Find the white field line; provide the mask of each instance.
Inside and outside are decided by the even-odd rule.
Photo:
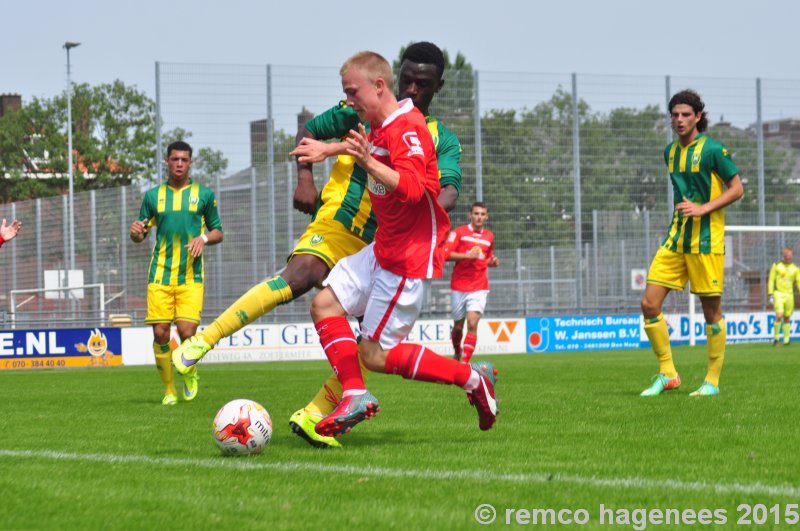
[[[532,473],[505,474],[476,470],[446,470],[400,469],[378,467],[303,463],[281,463],[261,462],[246,458],[210,458],[206,459],[153,457],[142,455],[88,454],[42,450],[14,450],[0,449],[0,457],[42,459],[61,461],[96,462],[108,464],[135,464],[182,467],[200,467],[212,469],[269,470],[308,472],[326,474],[340,474],[394,478],[406,478],[450,481],[455,480],[463,481],[554,484],[569,484],[594,487],[633,489],[647,489],[651,488],[663,490],[745,494],[796,497],[800,496],[800,487],[789,485],[770,485],[759,483],[719,483],[700,481],[690,482],[666,479],[628,478],[604,478],[589,476]]]

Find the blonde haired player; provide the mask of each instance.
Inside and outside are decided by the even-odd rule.
[[[361,123],[331,154],[350,154],[369,176],[368,189],[379,227],[374,242],[357,253],[338,262],[324,283],[325,288],[313,298],[311,314],[324,351],[343,389],[342,399],[333,411],[314,426],[317,434],[337,437],[379,411],[378,401],[366,388],[359,364],[359,357],[367,369],[433,383],[446,383],[464,388],[478,412],[480,430],[489,430],[496,420],[495,369],[491,363],[467,365],[439,355],[421,345],[401,342],[411,330],[420,312],[431,279],[442,275],[444,241],[449,230],[449,218],[437,199],[441,189],[434,143],[423,116],[410,99],[397,101],[393,92],[391,67],[383,57],[373,52],[361,52],[346,60],[340,71],[343,91],[361,119],[370,122],[370,133]],[[319,162],[319,141],[304,139],[292,153],[302,161]],[[346,315],[364,316],[361,326],[362,341],[358,344]]]
[[[349,154],[338,157],[322,190],[318,194],[310,162],[297,162],[298,180],[294,196],[294,208],[313,217],[291,254],[285,268],[277,275],[254,286],[220,315],[201,333],[181,345],[172,356],[179,371],[189,370],[183,362],[193,365],[222,338],[230,335],[281,304],[286,304],[321,284],[332,268],[342,257],[357,253],[373,240],[377,227],[368,192],[366,173]],[[442,51],[432,42],[418,42],[408,46],[402,56],[398,79],[398,92],[402,98],[409,98],[424,115],[435,144],[441,188],[439,203],[448,211],[455,207],[461,185],[460,153],[461,147],[458,138],[434,117],[428,116],[428,109],[435,94],[439,92],[444,84],[445,59]],[[332,411],[341,399],[342,388],[335,376],[330,376],[311,401],[292,415],[289,422],[293,432],[313,446],[321,448],[334,448],[342,446],[336,439],[317,434],[314,428],[316,423]],[[361,122],[355,110],[344,101],[307,122],[298,131],[297,139],[327,140],[341,139]]]
[[[779,346],[780,331],[783,330],[783,345],[790,345],[791,319],[794,308],[794,288],[795,284],[800,290],[800,268],[793,263],[793,250],[789,247],[785,247],[782,252],[782,260],[773,264],[770,270],[768,284],[768,293],[772,298],[775,313],[774,334],[773,346]]]

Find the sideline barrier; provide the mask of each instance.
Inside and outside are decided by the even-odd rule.
[[[552,317],[530,317],[526,319],[526,336],[527,352],[534,353],[641,348],[649,348],[650,344],[640,315],[609,315]],[[725,313],[727,344],[753,342],[767,342],[773,340],[774,312],[763,312]],[[705,322],[702,315],[695,315],[693,319],[687,314],[665,314],[670,334],[671,345],[676,346],[689,344],[691,327],[694,327],[694,335],[698,344],[704,344],[706,340]],[[800,320],[792,322],[791,339],[800,339]]]
[[[80,329],[0,330],[0,369],[25,369],[135,365],[153,365],[152,327],[136,327]],[[531,317],[524,319],[482,319],[479,324],[476,355],[510,354],[523,352],[548,353],[639,348],[649,347],[640,315]],[[224,340],[204,358],[203,363],[251,362],[326,359],[311,322],[265,325],[250,325]],[[728,343],[772,341],[774,314],[770,312],[725,313]],[[450,336],[452,320],[422,320],[417,322],[408,340],[426,346],[443,355],[452,355]],[[672,345],[688,345],[692,325],[698,343],[705,343],[705,324],[701,315],[692,320],[688,314],[666,315]],[[800,339],[800,320],[792,323],[792,340]],[[173,329],[172,345],[177,348],[179,338]]]
[[[204,357],[203,363],[256,362],[273,361],[326,360],[325,354],[319,345],[318,335],[311,322],[267,325],[248,325],[229,337],[224,339]],[[521,353],[525,351],[525,334],[524,319],[497,319],[483,318],[479,324],[476,355]],[[419,320],[407,339],[412,342],[420,343],[443,355],[452,355],[453,351],[450,339],[451,320]],[[151,327],[122,329],[123,365],[140,365],[153,363]],[[177,346],[179,340],[173,330],[173,346]]]

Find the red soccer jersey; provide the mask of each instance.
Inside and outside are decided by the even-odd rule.
[[[381,267],[395,274],[412,278],[441,278],[444,258],[442,245],[450,228],[449,217],[438,201],[440,189],[435,147],[423,115],[414,106],[409,98],[400,102],[400,108],[379,125],[373,123],[368,137],[373,157],[398,172],[400,176],[398,186],[390,193],[370,175],[368,179],[369,192],[378,227],[374,241],[376,258]]]
[[[489,286],[487,270],[487,260],[493,256],[494,235],[486,228],[478,232],[474,230],[471,225],[464,225],[456,228],[448,237],[446,247],[447,256],[452,252],[464,254],[475,248],[479,249],[481,253],[480,257],[476,259],[466,259],[457,261],[454,267],[451,280],[451,290],[463,292],[471,292],[485,290],[489,290]]]

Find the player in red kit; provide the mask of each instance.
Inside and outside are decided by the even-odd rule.
[[[484,202],[474,202],[471,208],[469,224],[457,228],[449,235],[446,246],[447,260],[456,262],[451,278],[453,327],[451,337],[456,361],[462,359],[462,340],[464,323],[467,323],[467,333],[463,343],[463,361],[468,363],[472,356],[477,342],[477,326],[485,308],[489,287],[487,268],[499,266],[499,259],[493,254],[494,236],[485,226],[488,216],[488,209]]]
[[[326,144],[304,137],[292,153],[301,162],[319,162],[328,156],[348,154],[369,174],[368,187],[378,227],[373,243],[336,264],[312,301],[311,315],[328,359],[343,388],[342,399],[332,413],[318,422],[314,428],[319,435],[338,436],[379,411],[378,400],[366,389],[359,365],[359,356],[368,370],[400,375],[404,378],[457,385],[465,389],[478,411],[480,429],[487,430],[494,424],[497,413],[495,367],[487,362],[472,366],[441,356],[420,345],[400,343],[410,332],[419,314],[431,279],[442,277],[443,245],[449,226],[449,218],[437,200],[440,189],[434,144],[423,116],[409,99],[397,102],[393,90],[393,75],[389,63],[375,52],[360,52],[346,61],[340,71],[347,102],[370,127],[369,135],[362,124],[339,144]],[[362,341],[357,343],[346,315],[364,316],[361,325]]]

